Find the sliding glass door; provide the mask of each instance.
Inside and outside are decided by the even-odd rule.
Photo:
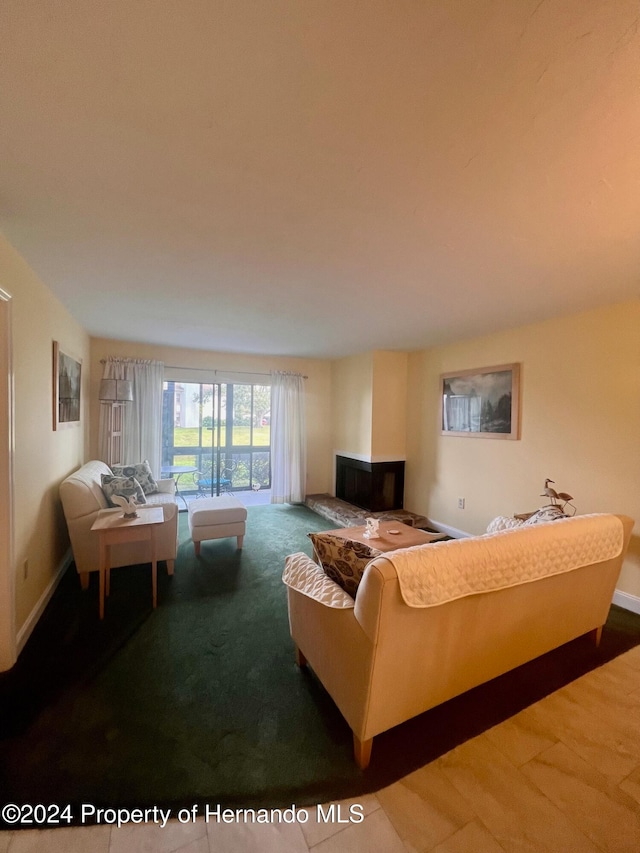
[[[270,453],[270,385],[235,383],[198,383],[167,381],[164,385],[163,410],[162,467],[165,475],[172,473],[177,479],[181,494],[196,496],[217,495],[223,492],[267,488],[271,486]]]

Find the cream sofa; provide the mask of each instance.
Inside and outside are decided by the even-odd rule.
[[[60,495],[69,532],[74,559],[83,589],[88,588],[90,572],[99,570],[99,537],[91,528],[100,510],[107,508],[108,504],[101,487],[101,475],[112,473],[104,462],[94,460],[87,463],[64,480],[60,486]],[[158,481],[158,494],[147,495],[147,505],[163,507],[164,521],[156,535],[157,560],[166,560],[169,574],[173,574],[178,542],[178,507],[175,495],[175,484],[173,479]],[[149,542],[133,542],[111,546],[110,553],[111,568],[150,562]]]
[[[287,586],[290,628],[299,666],[308,662],[337,705],[353,732],[356,763],[363,768],[368,765],[374,736],[577,637],[592,631],[597,643],[605,623],[633,524],[632,518],[604,514],[577,517],[470,538],[418,546],[381,555],[367,565],[354,600],[304,553],[287,556],[283,580]]]

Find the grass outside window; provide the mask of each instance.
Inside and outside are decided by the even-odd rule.
[[[210,449],[212,445],[212,436],[210,430],[202,429],[202,444],[199,443],[199,429],[195,427],[174,427],[173,442],[175,447],[201,447],[205,449]],[[243,446],[249,446],[253,437],[253,446],[261,446],[268,447],[270,443],[270,426],[254,427],[252,436],[250,426],[234,426],[234,445]],[[220,432],[220,441],[222,447],[226,444],[226,427],[222,426]],[[183,464],[181,461],[175,464]]]

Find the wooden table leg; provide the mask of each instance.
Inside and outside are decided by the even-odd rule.
[[[155,527],[150,527],[150,539],[152,563],[152,586],[153,608],[155,609],[157,605],[157,570],[156,547]]]
[[[99,616],[100,620],[104,620],[105,577],[107,562],[107,549],[108,547],[103,536],[100,536],[100,541],[99,576]]]
[[[100,568],[99,573],[99,616],[100,620],[104,620],[104,601],[105,579],[105,573],[104,569]]]

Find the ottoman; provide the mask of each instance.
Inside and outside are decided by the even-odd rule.
[[[224,494],[219,496],[191,501],[188,507],[188,521],[189,529],[194,546],[196,556],[200,556],[200,542],[207,540],[236,536],[238,549],[241,549],[246,528],[247,509],[234,495]]]

